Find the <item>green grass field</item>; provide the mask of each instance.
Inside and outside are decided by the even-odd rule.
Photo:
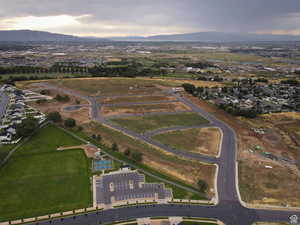
[[[5,221],[11,219],[23,218],[44,215],[52,213],[91,206],[91,196],[89,176],[90,176],[90,163],[82,150],[62,151],[55,151],[58,146],[70,146],[82,144],[80,142],[53,125],[48,125],[40,130],[26,143],[15,152],[10,159],[0,170],[0,221]]]
[[[143,133],[161,128],[176,126],[188,126],[204,124],[209,122],[206,119],[195,113],[177,113],[179,114],[161,115],[148,116],[138,117],[129,117],[112,119],[112,121],[124,127],[132,130],[139,133]]]
[[[0,148],[0,162],[5,159],[5,158],[14,147],[16,145],[2,145]]]

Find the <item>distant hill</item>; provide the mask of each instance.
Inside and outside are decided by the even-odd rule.
[[[199,32],[197,33],[178,34],[170,35],[159,35],[144,37],[111,37],[110,40],[121,41],[178,41],[185,41],[212,42],[247,42],[270,41],[300,41],[300,36],[292,35],[281,35],[263,34],[241,33],[237,33],[215,32]]]
[[[59,42],[80,41],[108,41],[107,39],[97,38],[85,38],[68,35],[53,33],[41,31],[23,30],[9,30],[7,31],[0,31],[0,41],[4,41],[21,42],[19,41],[26,42],[45,42],[50,41],[50,42],[54,41]]]

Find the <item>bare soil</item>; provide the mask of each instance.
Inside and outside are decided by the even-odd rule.
[[[119,106],[105,106],[101,108],[101,114],[105,116],[113,116],[127,114],[141,114],[155,112],[170,112],[183,111],[190,110],[190,108],[184,104],[180,102],[177,102],[173,103],[153,104],[141,105]]]

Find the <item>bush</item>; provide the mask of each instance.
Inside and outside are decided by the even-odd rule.
[[[42,90],[41,89],[40,94],[45,95],[50,95],[50,90],[49,90],[43,89],[45,90]]]
[[[47,100],[45,99],[40,99],[36,100],[37,105],[38,104],[42,104],[47,102]]]
[[[206,192],[208,188],[208,183],[207,185],[206,181],[202,180],[199,180],[198,183],[197,182],[200,192],[206,193],[204,192]]]
[[[66,102],[70,101],[70,99],[68,95],[60,96],[62,95],[57,94],[55,98],[55,100],[56,100],[60,102]]]
[[[128,147],[124,152],[124,153],[126,156],[130,156],[131,152],[131,151]]]
[[[48,119],[53,122],[58,123],[62,121],[62,118],[59,112],[55,111],[56,112],[50,112],[47,116]]]
[[[118,145],[115,143],[113,143],[112,146],[112,151],[117,152],[119,151]]]
[[[92,137],[94,139],[99,142],[101,142],[102,138],[101,135],[97,134],[93,134]]]
[[[64,125],[69,128],[72,128],[76,126],[76,122],[73,118],[69,118],[64,121]]]
[[[140,152],[134,152],[134,154],[133,152],[131,156],[132,160],[134,160],[136,162],[142,162],[143,158],[143,154]]]
[[[26,137],[30,135],[38,126],[38,120],[32,117],[31,117],[24,119],[21,124],[18,125],[16,129],[17,136],[22,137]]]

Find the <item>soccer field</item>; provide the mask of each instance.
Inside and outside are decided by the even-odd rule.
[[[91,206],[92,201],[89,176],[90,176],[89,162],[82,150],[64,151],[57,151],[56,148],[60,146],[71,146],[80,145],[80,142],[53,125],[48,125],[40,130],[26,143],[17,150],[10,159],[0,170],[0,221],[5,221],[11,219],[23,218],[44,215],[52,213]]]

